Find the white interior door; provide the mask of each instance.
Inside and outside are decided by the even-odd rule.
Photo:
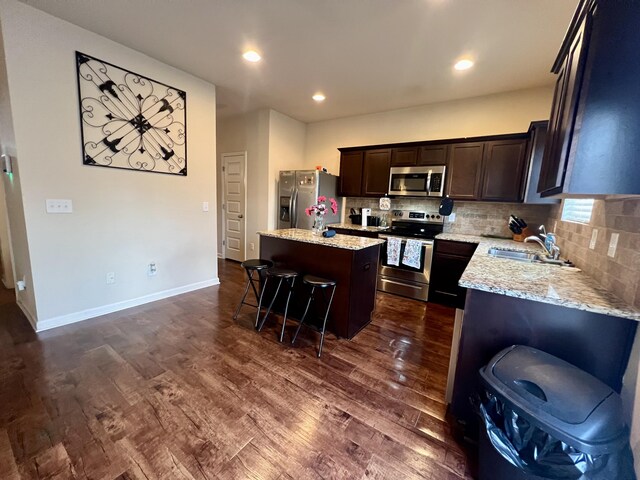
[[[246,220],[245,216],[246,198],[246,180],[245,176],[246,166],[246,152],[222,154],[224,195],[223,203],[224,221],[224,246],[225,258],[240,261],[245,261],[245,242]]]

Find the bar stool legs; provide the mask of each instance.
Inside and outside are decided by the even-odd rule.
[[[251,259],[241,263],[241,265],[246,271],[248,278],[242,297],[232,318],[236,320],[243,304],[255,307],[257,306],[245,302],[250,286],[252,289],[256,299],[259,303],[259,295],[255,285],[255,282],[260,280],[260,272],[274,266],[271,261],[259,259]],[[254,278],[254,272],[258,272],[258,278]]]
[[[286,322],[291,295],[293,290],[298,273],[292,270],[276,268],[267,269],[264,287],[261,294],[258,306],[258,313],[256,317],[256,330],[261,331],[281,289],[283,281],[287,283],[288,291],[285,308],[282,331],[280,337],[281,342],[284,332],[284,326]],[[272,277],[279,279],[275,294],[274,294],[268,307],[261,321],[259,319],[259,315],[268,279]]]
[[[306,274],[303,278],[303,283],[311,286],[311,290],[304,313],[300,320],[299,324],[293,337],[290,343],[293,345],[308,313],[310,305],[314,298],[316,288],[321,288],[323,299],[326,305],[326,311],[324,315],[322,326],[319,330],[321,337],[317,357],[319,358],[322,352],[326,330],[326,326],[330,309],[336,289],[336,282],[331,280],[324,279]],[[330,296],[328,303],[327,301],[325,291],[327,287],[333,287]],[[282,334],[284,333],[284,325]]]

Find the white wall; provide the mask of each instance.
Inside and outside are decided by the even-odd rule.
[[[434,104],[367,115],[356,116],[308,124],[307,129],[305,167],[310,168],[320,165],[327,167],[330,173],[339,174],[339,153],[337,148],[342,147],[464,137],[509,133],[526,132],[531,121],[549,118],[553,90],[551,86]]]
[[[2,0],[0,8],[16,144],[32,273],[27,291],[35,292],[35,312],[40,329],[187,290],[217,283],[215,208],[216,195],[215,144],[215,86],[102,37],[13,0]],[[76,49],[187,92],[188,177],[83,166],[82,161],[75,56]],[[74,213],[70,215],[47,215],[44,208],[46,198],[67,198],[73,201]],[[149,261],[157,262],[158,276],[148,277],[146,271]],[[107,285],[105,280],[106,272],[116,272],[116,284]],[[206,200],[213,206],[208,213],[202,212],[201,203]]]
[[[291,170],[300,169],[304,162],[306,134],[307,125],[274,110],[270,110],[269,123],[269,188],[268,195],[269,229],[277,228],[278,204],[277,191],[280,170]]]
[[[222,195],[221,154],[227,153],[247,151],[247,201],[245,219],[246,217],[246,257],[251,258],[253,254],[248,247],[253,242],[255,246],[255,252],[258,252],[259,238],[256,232],[268,229],[268,189],[269,115],[269,110],[265,109],[219,121],[217,134],[218,144],[218,154],[219,190]],[[222,226],[219,222],[219,231],[222,232]],[[222,250],[221,242],[219,243],[220,252]]]

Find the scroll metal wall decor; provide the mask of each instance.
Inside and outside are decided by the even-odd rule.
[[[186,142],[186,92],[174,88],[82,53],[76,52],[83,152],[83,164],[89,165],[187,176]]]

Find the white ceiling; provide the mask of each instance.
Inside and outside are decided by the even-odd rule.
[[[553,79],[549,71],[578,0],[111,0],[22,0],[30,5],[111,39],[218,85],[218,114],[225,116],[268,106],[304,122],[310,122],[550,84]],[[461,55],[475,58],[476,66],[467,72],[455,72],[451,66]],[[261,64],[249,64],[241,58],[242,51],[250,46],[264,55]],[[310,99],[318,89],[327,95],[324,104],[317,104]]]

